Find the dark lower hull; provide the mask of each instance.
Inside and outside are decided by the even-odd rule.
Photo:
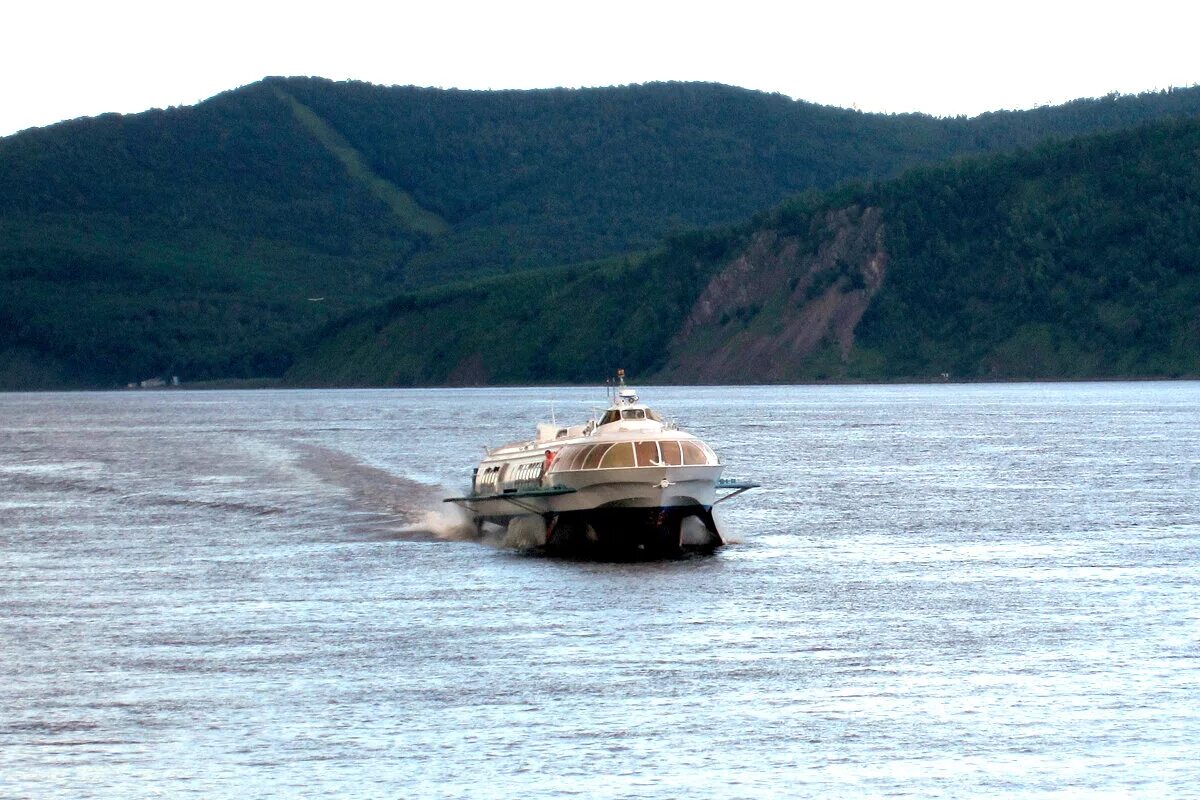
[[[713,519],[711,509],[699,505],[661,508],[605,508],[563,513],[549,516],[544,548],[547,553],[569,557],[602,560],[629,560],[678,557],[690,553],[710,553],[724,543]]]

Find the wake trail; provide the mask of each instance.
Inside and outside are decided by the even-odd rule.
[[[441,502],[447,492],[443,487],[420,482],[368,464],[345,452],[312,444],[297,445],[301,466],[322,481],[343,490],[350,508],[368,517],[357,524],[358,530],[372,538],[416,540],[472,540],[480,538],[476,528],[462,509]]]

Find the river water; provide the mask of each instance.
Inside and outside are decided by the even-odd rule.
[[[626,565],[561,561],[463,537],[438,499],[463,490],[482,445],[523,437],[539,419],[582,420],[604,394],[584,389],[194,392],[0,395],[0,798],[244,797],[623,798],[830,796],[1197,797],[1200,787],[1200,383],[971,386],[644,388],[642,398],[710,442],[727,463],[726,476],[765,484],[723,505],[718,521],[734,543],[709,557]]]

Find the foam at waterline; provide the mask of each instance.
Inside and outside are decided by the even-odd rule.
[[[527,550],[544,546],[546,537],[546,525],[541,517],[531,515],[515,518],[505,525],[487,522],[477,526],[467,511],[457,506],[448,505],[444,508],[425,511],[419,521],[399,529],[394,533],[403,538],[428,538],[446,541],[476,541],[497,549]]]
[[[680,524],[680,539],[682,544],[686,546],[704,546],[711,541],[712,535],[702,520],[695,516],[690,516],[683,519]]]
[[[725,512],[725,507],[721,506],[713,506],[712,511],[714,522],[725,544],[739,544],[743,541],[742,537],[737,529],[737,526],[731,523],[730,518]],[[736,498],[733,502],[737,502]]]
[[[419,520],[401,528],[399,533],[417,536],[421,535],[430,536],[436,539],[450,541],[472,541],[481,539],[480,532],[468,512],[459,506],[451,504],[444,504],[440,507],[421,512]]]
[[[500,542],[500,546],[511,549],[530,549],[543,546],[546,542],[547,527],[545,521],[539,516],[529,515],[514,518],[509,522],[504,531],[503,537]]]

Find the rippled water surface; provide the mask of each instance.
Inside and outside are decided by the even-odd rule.
[[[1197,797],[1200,771],[1200,383],[880,387],[646,388],[642,397],[711,443],[728,465],[726,474],[766,485],[721,506],[719,521],[736,542],[711,557],[645,564],[566,563],[457,537],[439,497],[462,489],[482,446],[524,436],[553,409],[560,420],[585,417],[603,393],[573,389],[57,394],[0,395],[0,797],[588,797],[962,796]]]

